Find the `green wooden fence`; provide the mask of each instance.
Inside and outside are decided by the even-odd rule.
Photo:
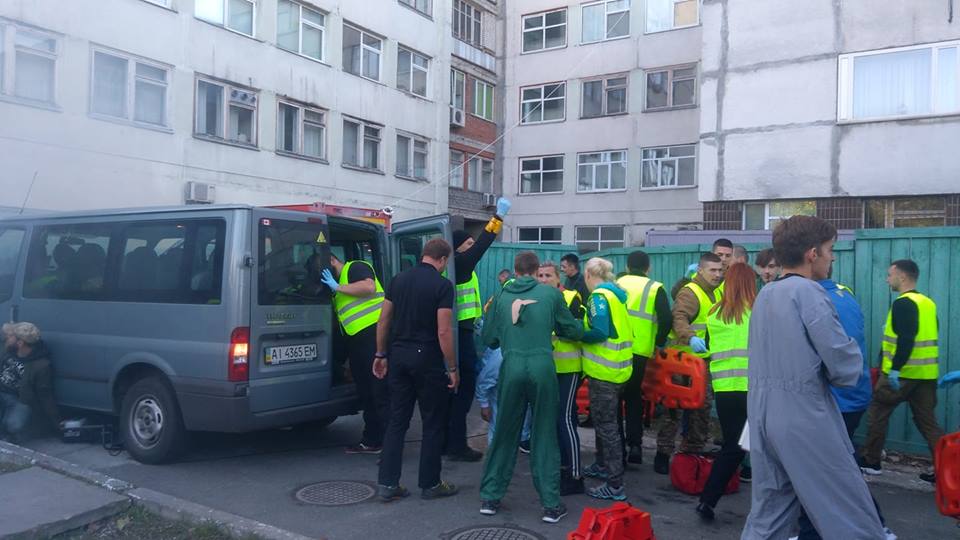
[[[920,268],[918,290],[931,297],[938,306],[941,373],[960,369],[960,307],[960,227],[934,228],[861,230],[856,232],[855,240],[839,242],[835,245],[834,279],[854,290],[865,315],[868,353],[872,365],[879,365],[880,342],[884,322],[890,305],[895,297],[885,282],[887,268],[894,259],[912,258]],[[699,254],[712,248],[709,244],[614,249],[581,255],[582,263],[592,256],[601,256],[611,261],[617,271],[625,270],[627,255],[636,249],[644,249],[651,257],[650,276],[669,287],[684,274],[688,265],[698,260]],[[498,287],[496,275],[503,268],[512,269],[514,256],[521,251],[531,249],[543,260],[558,261],[563,254],[576,251],[575,246],[496,243],[488,252],[477,268],[483,298],[489,297]],[[887,441],[888,448],[915,453],[928,453],[926,443],[913,424],[909,408],[905,403],[891,418]],[[960,386],[939,393],[937,418],[947,432],[955,431],[960,423]],[[768,246],[760,244],[746,244],[752,261],[757,252]],[[866,428],[864,419],[860,433]]]

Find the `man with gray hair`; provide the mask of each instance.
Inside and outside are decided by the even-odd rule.
[[[750,266],[748,253],[745,247],[741,245],[737,244],[733,248],[733,263],[742,263]]]
[[[14,442],[21,440],[29,424],[33,411],[41,410],[55,426],[59,421],[59,416],[53,395],[52,372],[48,351],[40,338],[40,332],[36,326],[27,322],[3,324],[6,354],[0,365],[0,438]]]

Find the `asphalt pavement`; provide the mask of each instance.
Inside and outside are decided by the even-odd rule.
[[[295,428],[238,435],[194,434],[192,448],[176,463],[159,466],[143,465],[123,453],[113,456],[96,444],[65,444],[51,438],[28,441],[28,447],[130,483],[315,538],[417,540],[453,538],[468,528],[509,526],[550,539],[560,539],[576,527],[583,508],[609,505],[582,495],[564,498],[571,513],[557,525],[540,522],[541,508],[533,486],[526,456],[520,455],[511,487],[500,513],[490,518],[479,514],[479,485],[482,463],[444,462],[443,477],[461,487],[461,494],[445,500],[423,501],[415,488],[420,427],[416,417],[408,434],[402,483],[413,491],[412,497],[384,505],[374,498],[348,505],[320,506],[303,502],[295,496],[300,489],[320,482],[347,481],[376,486],[377,456],[344,454],[343,446],[357,441],[362,423],[359,416],[341,418],[323,430]],[[625,479],[630,503],[652,515],[655,534],[659,540],[737,539],[749,510],[749,484],[744,484],[739,493],[722,498],[716,522],[702,525],[693,510],[696,500],[671,488],[669,478],[652,472],[653,445],[646,450],[647,463],[629,468]],[[960,538],[960,531],[952,521],[938,514],[932,493],[873,483],[871,487],[891,527],[903,539],[935,539]],[[475,413],[470,419],[471,444],[480,449],[486,445],[485,424]],[[585,464],[592,459],[592,430],[582,428]]]

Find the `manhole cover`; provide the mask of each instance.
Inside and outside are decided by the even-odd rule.
[[[532,532],[519,528],[508,526],[486,526],[482,527],[472,527],[458,530],[443,537],[448,540],[544,540],[544,537]]]
[[[308,485],[298,490],[295,495],[298,500],[305,503],[324,506],[334,506],[347,505],[361,502],[370,498],[375,494],[374,488],[361,482],[345,481],[327,481]]]

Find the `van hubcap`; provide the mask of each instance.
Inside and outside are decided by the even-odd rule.
[[[137,402],[131,413],[131,422],[132,430],[137,440],[138,445],[142,447],[148,448],[156,445],[162,432],[164,414],[157,400],[152,396],[145,396]]]

